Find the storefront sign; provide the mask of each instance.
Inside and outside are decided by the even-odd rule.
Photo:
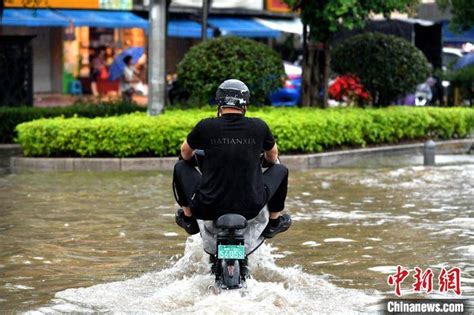
[[[264,10],[263,6],[264,0],[238,0],[240,1],[232,0],[212,0],[212,8],[217,9],[232,9],[239,8],[243,9]],[[202,7],[203,3],[203,0],[174,0],[171,2],[171,6],[186,7]]]
[[[83,0],[79,1],[75,0],[17,0],[5,0],[5,6],[10,7],[25,8],[23,7],[32,8],[53,8],[76,9],[99,9],[99,0]]]
[[[133,6],[132,0],[99,0],[101,10],[102,9],[122,10],[131,10]]]
[[[286,3],[282,0],[266,0],[266,8],[268,11],[277,12],[291,12],[291,10]]]
[[[99,9],[122,10],[131,10],[133,6],[133,0],[83,0],[79,1],[75,0],[5,0],[6,7],[29,8],[51,8],[74,9]]]

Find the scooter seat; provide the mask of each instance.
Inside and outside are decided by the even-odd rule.
[[[242,215],[236,214],[226,214],[221,216],[215,221],[215,225],[217,228],[228,229],[242,229],[246,228],[247,224],[247,220]]]

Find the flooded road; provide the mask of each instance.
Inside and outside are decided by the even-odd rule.
[[[386,296],[393,297],[394,289],[387,284],[387,277],[400,265],[412,271],[417,266],[424,270],[430,266],[435,274],[434,291],[428,296],[439,297],[437,278],[442,268],[461,267],[463,296],[474,298],[474,158],[470,156],[460,165],[447,165],[430,168],[419,166],[400,166],[340,169],[318,169],[291,173],[287,208],[294,220],[291,230],[269,241],[250,257],[252,277],[246,290],[207,295],[207,287],[213,280],[198,237],[188,238],[174,223],[175,204],[171,191],[171,174],[167,172],[77,173],[32,173],[1,175],[0,183],[0,310],[53,312],[94,311],[146,311],[179,313],[188,312],[227,313],[284,312],[293,313],[366,311],[377,309],[377,301]],[[414,296],[410,287],[414,280],[408,280],[402,284],[402,292]]]

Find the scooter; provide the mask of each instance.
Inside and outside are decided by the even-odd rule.
[[[229,289],[241,288],[248,274],[246,265],[245,244],[245,239],[243,229],[247,227],[247,221],[243,216],[236,214],[228,214],[220,217],[213,224],[218,228],[223,230],[217,234],[217,254],[210,255],[212,264],[211,271],[215,276],[216,282],[220,288]]]
[[[269,219],[269,212],[266,205],[255,218],[248,220],[240,214],[227,214],[220,216],[216,221],[206,220],[197,220],[203,242],[203,249],[210,256],[211,272],[215,277],[215,283],[208,288],[211,292],[218,293],[222,290],[239,289],[245,287],[245,281],[250,276],[247,264],[248,256],[251,254],[264,242],[265,238],[261,235],[268,223]],[[204,151],[200,150],[196,150],[194,164],[200,171],[200,166],[204,157]],[[262,168],[269,167],[262,162]]]
[[[267,225],[269,217],[268,211],[265,206],[256,217],[248,221],[242,216],[238,214],[226,214],[220,217],[215,221],[209,221],[197,220],[199,225],[203,242],[204,251],[210,255],[211,272],[215,277],[215,283],[208,288],[217,294],[220,290],[239,289],[245,286],[245,281],[250,276],[247,263],[249,255],[253,253],[263,243],[265,239],[261,234]]]

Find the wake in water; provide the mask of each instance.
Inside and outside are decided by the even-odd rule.
[[[224,291],[217,295],[208,292],[208,286],[215,281],[209,270],[208,255],[203,252],[201,239],[198,235],[188,238],[183,256],[170,267],[157,272],[148,273],[138,278],[96,285],[88,288],[68,289],[57,293],[51,304],[29,313],[86,312],[138,312],[179,314],[186,313],[215,314],[227,313],[250,314],[274,314],[278,312],[289,313],[350,313],[368,310],[369,306],[377,303],[376,292],[370,295],[361,291],[336,287],[321,276],[307,274],[297,267],[282,268],[276,265],[271,246],[264,244],[248,258],[252,278],[247,280],[247,289]]]

